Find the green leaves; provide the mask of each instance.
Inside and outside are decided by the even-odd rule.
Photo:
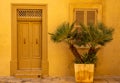
[[[63,24],[59,26],[58,27],[54,34],[51,35],[51,39],[55,42],[60,42],[66,39],[70,30],[69,24],[67,23],[68,24]]]
[[[73,31],[74,25],[74,23],[70,25],[69,23],[65,23],[61,24],[61,25],[57,27],[57,29],[53,35],[53,33],[49,33],[51,36],[51,40],[53,40],[55,42],[60,42],[64,41],[68,43],[72,42],[70,41],[73,37],[73,35],[74,37],[76,33],[77,32]]]
[[[71,48],[70,48],[72,52],[75,57],[79,57],[80,58],[76,58],[75,61],[77,63],[82,63],[80,62],[87,63],[95,63],[97,59],[96,55],[98,50],[100,49],[96,47],[100,46],[104,46],[107,43],[111,41],[113,39],[112,37],[114,30],[114,29],[106,27],[103,23],[98,23],[97,25],[93,25],[91,24],[87,26],[86,26],[82,24],[81,23],[79,27],[75,27],[74,24],[76,23],[71,24],[71,25],[68,23],[62,23],[62,24],[58,26],[56,31],[53,33],[49,33],[51,36],[51,40],[53,40],[55,42],[64,42],[68,44],[68,45],[72,45],[74,48],[75,49]],[[82,53],[84,54],[80,54],[80,52],[78,52],[74,45],[77,45],[79,47],[84,46],[88,46],[88,52]]]
[[[112,40],[112,36],[114,29],[108,28],[103,24],[101,23],[97,24],[96,26],[91,24],[87,26],[83,25],[80,24],[80,28],[81,32],[77,34],[82,36],[80,38],[80,39],[83,43],[84,46],[95,47],[98,45],[105,45],[106,43],[111,41]]]
[[[111,41],[113,38],[112,39],[112,35],[114,31],[114,29],[112,28],[107,28],[104,24],[100,23],[102,24],[98,24],[98,27],[100,31],[100,34],[98,35],[100,35],[97,41],[96,42],[101,45],[105,45],[106,43]]]
[[[97,56],[95,54],[89,55],[88,53],[84,53],[82,56],[83,64],[91,64],[92,62],[92,64],[96,63],[97,59]],[[75,64],[76,63],[80,64],[81,62],[77,57],[75,60]]]

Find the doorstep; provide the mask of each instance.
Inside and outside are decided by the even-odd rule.
[[[52,77],[38,78],[22,78],[8,77],[3,76],[3,78],[1,75],[0,79],[0,83],[76,83],[74,77]],[[120,83],[120,77],[116,76],[117,77],[113,76],[101,76],[103,77],[97,76],[96,78],[95,76],[94,83]]]

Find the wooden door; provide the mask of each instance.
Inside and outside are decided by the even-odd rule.
[[[47,76],[49,72],[49,66],[47,52],[47,5],[43,4],[42,5],[38,4],[12,4],[12,16],[11,39],[11,47],[12,45],[11,51],[12,55],[11,53],[10,70],[11,77],[12,76],[25,78],[27,77],[34,78],[32,77],[38,78],[42,75],[43,76]]]
[[[21,70],[39,70],[41,69],[42,49],[42,41],[41,43],[42,35],[42,31],[41,22],[18,22],[18,33],[17,31],[18,35],[18,69]]]

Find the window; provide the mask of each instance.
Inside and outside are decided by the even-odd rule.
[[[96,24],[97,22],[97,10],[95,9],[75,9],[74,12],[74,21],[76,21],[76,25],[80,24],[78,23],[87,25],[90,24]]]
[[[69,13],[70,14],[69,17],[70,15],[69,20],[71,24],[72,22],[76,21],[76,25],[78,25],[78,23],[81,23],[86,25],[91,24],[96,24],[98,22],[103,22],[102,17],[102,3],[91,3],[93,2],[89,3],[84,3],[80,2],[82,3],[71,3],[70,6],[69,10],[70,8]]]

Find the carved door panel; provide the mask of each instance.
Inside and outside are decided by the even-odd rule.
[[[18,69],[21,70],[30,70],[39,69],[41,68],[42,50],[42,43],[41,41],[42,37],[42,33],[41,22],[18,22]]]

